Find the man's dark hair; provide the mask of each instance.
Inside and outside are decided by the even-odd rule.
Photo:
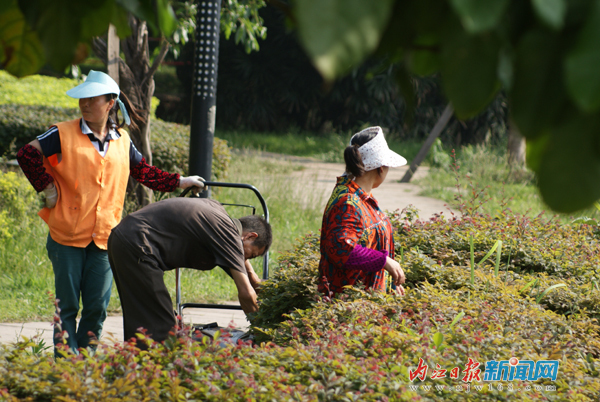
[[[256,215],[249,215],[239,219],[242,225],[243,232],[255,232],[258,234],[258,238],[255,239],[252,244],[260,249],[264,247],[266,252],[268,251],[272,243],[272,232],[270,224],[263,218]]]

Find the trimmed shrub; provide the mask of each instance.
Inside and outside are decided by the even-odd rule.
[[[14,157],[20,148],[31,141],[37,136],[47,131],[50,126],[56,122],[72,120],[81,116],[78,109],[32,105],[6,104],[0,104],[0,155],[4,155],[8,152],[7,156]]]
[[[190,126],[167,122],[157,119],[151,120],[152,140],[153,164],[159,168],[169,172],[175,172],[187,175],[189,167],[189,146]],[[209,180],[223,180],[227,177],[231,156],[230,148],[227,144],[227,141],[215,137],[213,141],[212,178]]]

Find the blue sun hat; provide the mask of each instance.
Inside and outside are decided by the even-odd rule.
[[[119,86],[117,84],[109,75],[98,71],[90,70],[85,82],[67,91],[66,94],[71,97],[76,99],[87,98],[108,94],[114,94],[119,96],[120,92]],[[117,102],[126,124],[130,125],[130,119],[124,104],[117,96]]]

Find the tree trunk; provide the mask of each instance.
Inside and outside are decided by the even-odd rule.
[[[507,148],[508,154],[508,161],[511,166],[523,166],[526,161],[526,142],[524,137],[520,133],[516,125],[511,119],[509,122],[508,144]]]
[[[164,39],[161,44],[161,49],[151,65],[148,43],[148,30],[145,22],[131,15],[128,20],[133,34],[121,41],[121,49],[125,57],[125,61],[119,58],[120,89],[140,111],[146,123],[138,124],[138,129],[129,128],[129,132],[134,144],[146,160],[148,164],[152,165],[150,117],[151,102],[155,87],[153,76],[168,51],[168,44]],[[128,194],[135,195],[138,205],[144,206],[152,202],[153,192],[130,177],[128,185]],[[98,38],[94,40],[94,53],[107,64],[107,45],[105,39]]]
[[[434,126],[431,132],[415,158],[413,160],[408,170],[400,181],[402,183],[408,183],[420,165],[427,155],[436,138],[439,136],[449,121],[453,114],[453,106],[449,103],[444,110],[442,114]]]

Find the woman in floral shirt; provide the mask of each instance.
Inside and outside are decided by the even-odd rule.
[[[346,173],[338,179],[324,213],[321,234],[321,258],[319,266],[319,290],[327,296],[332,296],[343,291],[344,286],[362,283],[366,288],[385,291],[385,270],[391,275],[393,284],[399,293],[405,292],[400,284],[405,283],[405,275],[399,264],[393,259],[394,255],[393,231],[390,221],[371,194],[371,190],[378,187],[385,179],[389,168],[405,165],[407,160],[389,149],[380,127],[370,127],[354,135],[344,153],[346,165]]]

